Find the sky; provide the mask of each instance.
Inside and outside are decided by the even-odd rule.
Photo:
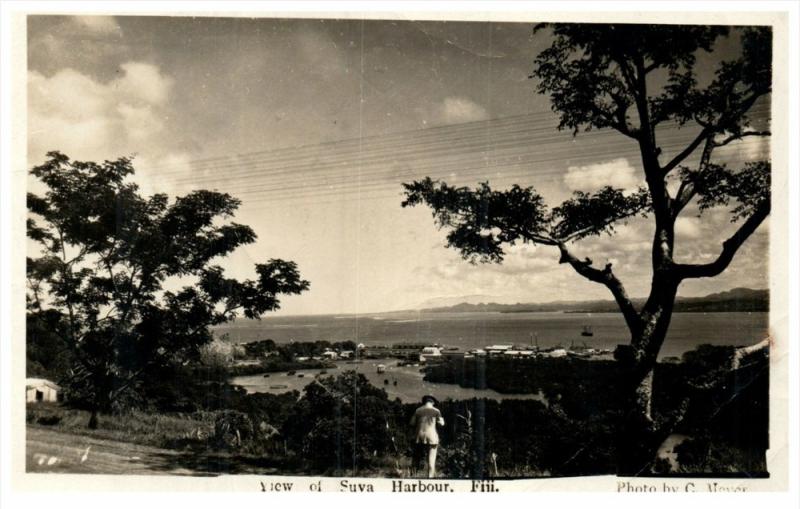
[[[540,246],[511,247],[503,264],[469,264],[445,244],[445,232],[436,229],[428,208],[402,208],[402,184],[428,175],[468,187],[488,180],[492,186],[533,185],[553,207],[575,190],[592,191],[608,184],[631,190],[644,183],[635,145],[615,132],[597,131],[577,134],[556,130],[558,119],[529,76],[536,54],[552,42],[546,32],[532,33],[532,24],[294,19],[90,16],[32,16],[28,18],[28,165],[43,161],[46,151],[57,150],[79,160],[100,160],[135,155],[136,179],[144,193],[165,192],[174,197],[202,187],[230,193],[243,201],[235,220],[253,227],[259,239],[220,262],[230,277],[254,277],[253,264],[276,257],[296,261],[311,290],[283,299],[280,314],[371,313],[469,301],[513,303],[612,298],[604,287],[584,280],[566,265],[559,265],[557,249]],[[593,237],[572,246],[578,257],[590,256],[598,266],[610,261],[631,296],[645,296],[649,288],[652,223],[637,219],[620,228],[615,236]],[[768,223],[764,223],[745,244],[723,276],[684,283],[679,295],[696,296],[742,286],[767,288]],[[681,262],[707,262],[715,258],[723,240],[736,229],[725,210],[712,210],[700,216],[689,206],[677,223],[676,259]],[[768,141],[755,137],[726,146],[722,157],[737,164],[766,156]],[[707,79],[714,63],[737,53],[736,35],[720,40],[714,54],[700,57],[701,79]],[[692,127],[660,131],[666,157],[692,137]],[[768,103],[756,105],[762,119],[768,115]]]

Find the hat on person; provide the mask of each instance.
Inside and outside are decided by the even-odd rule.
[[[432,403],[435,405],[439,403],[438,402],[437,400],[434,396],[430,395],[424,395],[422,398],[422,403],[424,404],[430,401]]]

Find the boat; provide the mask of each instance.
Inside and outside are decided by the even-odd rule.
[[[558,358],[562,357],[566,357],[568,354],[567,350],[563,348],[555,348],[543,354],[546,357]]]
[[[591,326],[587,325],[585,325],[581,333],[582,336],[589,337],[593,336],[593,331]]]
[[[581,358],[587,358],[597,354],[599,352],[595,349],[590,347],[584,342],[580,345],[576,345],[573,340],[567,352],[570,357]]]

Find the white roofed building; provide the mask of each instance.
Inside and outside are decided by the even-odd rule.
[[[61,393],[61,387],[49,380],[40,378],[26,378],[26,403],[49,402],[57,402]]]

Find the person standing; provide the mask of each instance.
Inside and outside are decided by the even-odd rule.
[[[417,408],[411,420],[411,426],[415,428],[416,433],[414,454],[412,460],[413,464],[412,468],[415,472],[420,462],[427,458],[428,477],[431,478],[435,477],[436,469],[435,465],[439,440],[436,425],[444,426],[444,422],[440,410],[435,407],[436,400],[432,395],[427,395],[422,398],[422,406]]]

